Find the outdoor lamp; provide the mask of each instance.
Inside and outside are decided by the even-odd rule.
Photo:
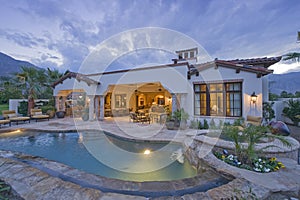
[[[251,101],[254,105],[255,104],[257,100],[257,96],[254,91],[251,95]]]

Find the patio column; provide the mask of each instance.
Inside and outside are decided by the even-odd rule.
[[[187,105],[186,98],[187,95],[185,93],[181,93],[179,97],[180,99],[180,104],[179,102],[180,108],[179,109],[183,108],[186,112],[187,111],[186,106]]]
[[[65,104],[67,97],[66,96],[62,96],[61,109],[62,107],[61,111],[66,111],[66,107]]]
[[[100,114],[99,111],[100,107],[99,109],[100,99],[100,97],[99,96],[95,96],[95,118],[96,120],[99,119]]]
[[[59,100],[59,96],[55,96],[55,107],[56,111],[59,111],[59,104],[60,104]]]
[[[94,110],[95,112],[94,107],[94,101],[95,103],[94,99],[94,95],[88,95],[89,101],[89,120],[92,121],[94,120]]]
[[[104,120],[105,105],[104,104],[104,95],[100,95],[99,97],[100,103],[100,113],[99,120],[102,120],[100,121]]]
[[[172,113],[174,113],[178,108],[178,101],[177,94],[173,93],[171,93],[172,99]]]

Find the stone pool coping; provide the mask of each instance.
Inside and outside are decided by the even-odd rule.
[[[209,153],[199,158],[206,162],[215,170],[226,176],[235,178],[227,184],[209,190],[205,192],[197,192],[190,194],[182,195],[181,199],[213,199],[228,198],[249,193],[250,188],[258,199],[263,199],[273,193],[279,193],[292,194],[292,196],[299,195],[300,177],[300,169],[296,162],[290,159],[279,159],[285,164],[286,168],[274,173],[262,174],[241,169],[231,166],[219,160],[213,155]],[[50,199],[162,199],[174,199],[172,196],[146,198],[142,196],[136,196],[107,192],[102,192],[96,189],[81,186],[51,175],[27,164],[4,156],[0,158],[0,178],[7,182],[19,195],[25,199],[44,199],[48,197]],[[191,130],[177,134],[173,137],[174,132],[166,131],[164,128],[161,135],[156,135],[145,140],[170,141],[170,139],[183,143],[183,139],[187,137],[192,138],[199,133]],[[71,123],[65,125],[66,127],[59,130],[55,127],[49,126],[39,126],[40,130],[49,131],[63,132],[71,130],[77,130],[78,127],[69,128]],[[104,131],[112,132],[121,137],[126,137],[130,139],[141,139],[124,134],[115,127],[108,126],[101,126]],[[0,132],[5,132],[21,128],[38,130],[36,128],[26,124],[27,125],[10,128],[0,130]],[[155,183],[148,188],[158,188]],[[89,174],[86,177],[93,179],[93,175]],[[57,162],[55,169],[61,164]],[[77,174],[77,171],[71,170],[73,173]],[[39,121],[36,125],[43,123]],[[123,187],[128,187],[125,183]],[[90,129],[94,129],[91,125]]]
[[[203,180],[216,181],[215,179],[208,177],[194,176],[196,177],[170,181],[152,181],[142,182],[126,181],[108,178],[97,175],[91,174],[75,169],[64,164],[38,157],[7,151],[0,151],[0,178],[10,184],[21,197],[31,199],[27,195],[28,191],[24,194],[22,193],[23,189],[20,190],[20,184],[24,187],[28,186],[28,179],[38,179],[46,174],[47,177],[58,178],[65,182],[68,182],[76,185],[82,188],[94,189],[99,191],[104,194],[113,193],[123,196],[136,196],[148,198],[153,198],[165,196],[181,196],[195,193],[202,190],[206,191],[220,185],[199,185]],[[30,187],[35,187],[36,182],[33,183],[29,182]],[[38,191],[33,191],[29,193],[35,193]]]

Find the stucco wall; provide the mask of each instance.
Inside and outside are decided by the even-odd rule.
[[[190,81],[191,85],[195,82],[213,82],[231,80],[242,80],[243,104],[243,113],[242,115],[245,119],[247,115],[262,116],[263,89],[262,85],[263,83],[262,78],[257,78],[255,73],[246,72],[241,70],[240,73],[236,73],[236,70],[219,66],[217,69],[211,67],[200,72],[199,76],[193,75]],[[251,95],[254,91],[257,96],[257,101],[255,105],[251,104],[250,106]],[[190,105],[194,105],[194,98],[191,98],[192,104]],[[195,116],[192,111],[191,116]],[[198,115],[194,117],[199,117]]]

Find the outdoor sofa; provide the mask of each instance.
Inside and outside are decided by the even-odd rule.
[[[22,121],[25,123],[27,120],[30,124],[30,117],[25,116],[21,116],[17,115],[15,110],[3,110],[2,113],[3,117],[7,120],[10,120],[10,122],[16,122],[17,126],[19,122]]]
[[[31,109],[30,115],[31,117],[31,119],[35,119],[37,123],[38,120],[47,119],[48,119],[48,122],[50,117],[50,116],[46,114],[43,114],[41,109]]]

